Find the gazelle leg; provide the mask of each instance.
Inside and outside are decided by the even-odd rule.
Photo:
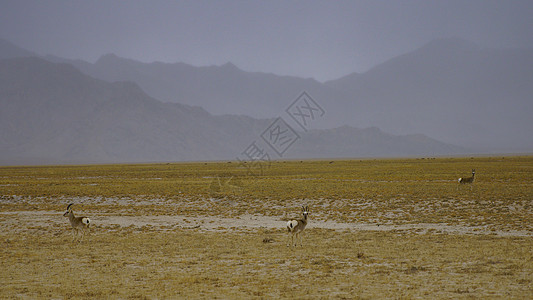
[[[83,230],[82,230],[78,228],[77,231],[76,237],[77,237],[78,242],[81,242],[81,240],[83,237]]]
[[[291,247],[295,244],[294,243],[295,233],[293,232],[291,235],[291,245],[290,243]]]

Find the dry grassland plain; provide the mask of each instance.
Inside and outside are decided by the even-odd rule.
[[[246,167],[236,162],[18,167],[0,167],[0,298],[137,299],[196,298],[221,299],[285,298],[340,299],[455,299],[472,298],[533,299],[533,156],[514,157],[308,161],[276,161],[263,165],[260,174],[250,175]],[[301,217],[301,205],[310,207],[309,223],[303,239],[304,247],[287,247],[286,220]],[[70,224],[63,214],[71,202],[76,216],[89,216],[92,222],[90,232],[81,242],[73,241]],[[469,176],[473,167],[477,170],[474,185],[458,185],[457,178]]]

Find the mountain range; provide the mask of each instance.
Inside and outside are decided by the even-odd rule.
[[[491,149],[532,151],[533,147],[531,131],[533,127],[533,58],[533,49],[486,49],[460,39],[436,40],[417,50],[392,59],[362,74],[349,75],[343,78],[325,84],[344,91],[354,101],[350,102],[357,111],[364,111],[363,117],[349,125],[360,126],[371,123],[393,133],[404,132],[421,132],[441,140],[486,151]]]
[[[162,101],[200,106],[215,115],[228,114],[242,114],[257,118],[275,118],[303,91],[308,92],[326,111],[325,117],[314,124],[315,128],[332,128],[346,125],[360,128],[375,127],[394,134],[421,133],[446,142],[474,149],[479,152],[502,151],[533,151],[533,141],[529,132],[533,125],[530,115],[533,110],[533,49],[497,49],[483,48],[462,39],[451,38],[435,40],[414,51],[391,59],[363,73],[354,73],[338,79],[322,83],[312,79],[244,71],[230,63],[219,66],[196,67],[182,63],[144,63],[110,54],[104,55],[93,64],[79,60],[69,60],[48,56],[50,61],[70,63],[86,74],[107,81],[134,81],[149,95]]]
[[[244,71],[230,63],[220,66],[196,67],[182,63],[143,63],[109,54],[103,56],[95,63],[49,56],[39,57],[34,53],[0,39],[0,145],[0,164],[53,163],[132,162],[234,159],[253,141],[259,140],[262,133],[279,116],[286,117],[285,110],[302,91],[306,91],[326,112],[307,132],[299,132],[301,138],[284,154],[283,158],[365,157],[376,156],[446,155],[498,149],[505,151],[531,151],[533,147],[529,132],[531,127],[533,69],[530,50],[509,49],[505,50],[482,49],[465,41],[452,39],[435,41],[413,52],[392,59],[362,74],[354,73],[339,79],[323,83],[310,79]],[[435,137],[446,142],[440,142],[427,136]]]
[[[260,138],[276,119],[256,119],[246,116],[231,115],[213,116],[201,108],[177,103],[165,103],[150,97],[134,82],[107,82],[84,74],[69,64],[52,63],[37,57],[27,57],[0,60],[0,161],[0,165],[27,164],[144,162],[235,159],[251,160],[242,155],[250,145],[256,142],[266,151],[270,151],[269,159],[293,158],[428,155],[462,152],[461,148],[448,145],[423,136],[396,136],[385,133],[376,128],[360,129],[348,127],[333,129],[311,130],[307,133],[299,132],[300,139],[285,154],[276,156]]]

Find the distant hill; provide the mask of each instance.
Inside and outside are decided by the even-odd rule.
[[[357,153],[357,157],[396,157],[461,154],[468,153],[468,150],[463,148],[444,143],[420,134],[406,135],[399,136],[386,133],[375,127],[360,129],[347,126],[325,130],[313,130],[306,133],[300,142],[294,146],[293,153],[297,153],[301,157],[314,158],[319,153],[327,153],[327,156],[317,156],[320,157],[354,157],[353,155],[346,155],[352,153]]]
[[[327,112],[322,121],[315,124],[317,128],[331,128],[346,125],[357,127],[378,127],[388,132],[403,135],[421,133],[451,143],[476,148],[478,152],[497,151],[533,151],[533,140],[529,131],[533,126],[533,119],[529,116],[533,109],[533,49],[486,49],[464,40],[452,38],[433,41],[414,51],[389,60],[364,73],[355,73],[324,83],[315,80],[261,73],[246,72],[229,63],[221,66],[196,67],[182,63],[143,63],[111,55],[104,55],[94,64],[78,61],[68,61],[85,73],[107,81],[134,81],[149,95],[159,100],[200,106],[214,114],[242,114],[258,118],[268,118],[278,116],[301,91],[306,91],[318,101]]]
[[[20,57],[28,57],[37,56],[37,54],[35,53],[22,48],[15,45],[6,40],[0,38],[0,59],[4,59]]]
[[[102,56],[96,63],[46,56],[49,61],[69,63],[90,76],[110,82],[121,81],[133,81],[151,97],[166,102],[200,106],[213,115],[229,114],[250,116],[254,118],[273,118],[279,116],[302,91],[306,91],[315,98],[326,111],[325,116],[313,124],[314,129],[334,128],[346,125],[357,128],[377,127],[384,131],[397,135],[423,134],[447,143],[468,147],[477,152],[533,152],[533,144],[530,131],[533,126],[533,120],[530,116],[533,106],[533,49],[493,49],[483,48],[464,40],[452,38],[436,40],[414,51],[391,59],[364,73],[354,73],[338,79],[322,83],[309,79],[256,72],[246,72],[230,63],[220,66],[197,67],[181,63],[144,63],[110,54]]]
[[[325,105],[336,98],[328,95],[335,92],[315,80],[286,76],[278,76],[273,74],[246,72],[229,63],[219,66],[196,67],[183,63],[145,63],[119,57],[113,54],[106,54],[92,64],[81,61],[63,60],[58,58],[48,57],[55,62],[66,62],[75,66],[83,72],[91,76],[111,82],[116,81],[135,81],[148,95],[165,102],[169,102],[200,106],[214,114],[242,114],[258,118],[272,118],[280,114],[302,91],[306,91],[321,99]]]
[[[253,128],[256,120],[234,117],[241,122],[213,117],[200,108],[176,104],[166,104],[148,97],[136,84],[129,82],[110,83],[92,78],[65,64],[55,64],[36,58],[26,58],[0,61],[0,125],[3,129],[0,134],[0,159],[1,163],[31,162],[44,163],[166,161],[227,158],[235,154],[235,144],[252,139]],[[227,130],[236,130],[236,136],[229,139]]]
[[[533,49],[485,49],[460,39],[443,39],[434,41],[415,51],[392,59],[358,76],[349,76],[333,81],[327,82],[326,85],[339,89],[352,98],[350,111],[361,112],[351,125],[362,126],[370,123],[392,133],[413,132],[421,132],[441,140],[463,145],[475,146],[481,149],[526,149],[533,150],[533,140],[530,132],[533,127],[533,119],[530,115],[533,111]]]
[[[213,116],[201,108],[177,103],[165,103],[148,96],[137,84],[130,82],[108,82],[88,76],[69,64],[54,63],[35,57],[0,60],[0,160],[0,164],[99,163],[234,159],[272,123],[273,119],[257,119],[236,115]],[[301,138],[282,158],[390,156],[450,154],[464,152],[465,149],[445,144],[423,136],[396,136],[384,133],[377,129],[361,129],[344,127],[336,129],[312,130],[306,133],[300,132]],[[272,154],[272,159],[280,158]]]

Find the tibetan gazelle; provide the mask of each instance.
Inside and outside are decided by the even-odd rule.
[[[287,241],[287,247],[294,243],[294,246],[297,246],[298,237],[300,237],[300,245],[303,246],[301,233],[304,231],[308,222],[308,218],[309,210],[307,206],[302,206],[302,209],[303,219],[297,219],[289,220],[287,223],[288,236]],[[291,241],[291,243],[288,242]]]
[[[472,175],[471,177],[461,178],[458,179],[458,187],[461,184],[470,184],[472,189],[474,181],[475,175],[475,169],[472,169]]]
[[[79,234],[79,231],[81,231],[81,239],[78,241],[80,242],[82,241],[85,234],[85,230],[89,230],[90,219],[87,217],[75,217],[75,216],[72,209],[73,202],[67,206],[67,210],[64,214],[63,217],[68,217],[72,227],[73,232],[73,242]]]

